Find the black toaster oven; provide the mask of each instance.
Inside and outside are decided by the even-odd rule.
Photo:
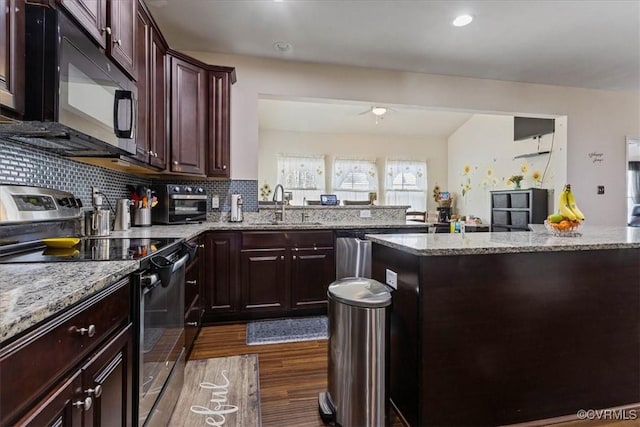
[[[158,204],[151,211],[153,224],[182,224],[192,222],[197,222],[206,220],[207,208],[207,195],[205,190],[201,187],[188,185],[164,184],[160,185],[154,185],[150,188],[157,198]]]

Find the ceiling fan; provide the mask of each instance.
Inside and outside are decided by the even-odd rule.
[[[375,123],[377,124],[384,119],[385,115],[391,111],[397,111],[393,109],[388,107],[380,106],[373,106],[368,109],[358,114],[360,115],[371,114],[375,117]]]

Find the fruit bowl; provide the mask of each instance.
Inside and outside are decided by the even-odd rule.
[[[556,223],[545,220],[544,223],[546,229],[556,236],[568,237],[572,237],[581,236],[578,230],[582,225],[582,221],[578,220],[574,220],[572,221],[566,219]]]

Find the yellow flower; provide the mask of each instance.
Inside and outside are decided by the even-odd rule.
[[[540,171],[536,170],[535,172],[534,170],[531,176],[534,181],[539,182],[542,180],[542,175]]]
[[[486,172],[486,176],[490,178],[491,177],[494,175],[494,169],[492,167],[488,167],[490,168],[487,168]]]
[[[528,172],[528,167],[527,163],[522,163],[520,168],[522,173],[525,174]]]
[[[465,165],[463,169],[463,173],[464,175],[468,175],[471,171],[471,166],[469,165]]]

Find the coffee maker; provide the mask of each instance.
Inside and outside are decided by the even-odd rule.
[[[438,222],[448,222],[451,217],[451,208],[450,206],[448,207],[437,207],[438,215]]]

